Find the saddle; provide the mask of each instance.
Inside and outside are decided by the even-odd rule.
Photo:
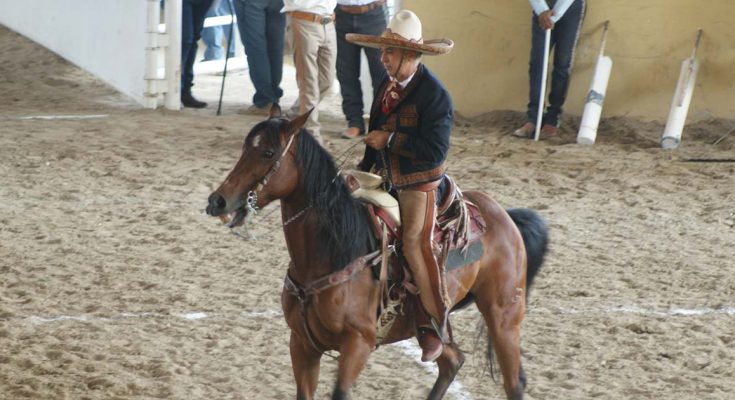
[[[465,249],[471,244],[478,240],[486,228],[485,223],[476,205],[463,197],[461,192],[450,176],[444,176],[445,189],[437,207],[437,213],[433,235],[435,243],[444,253],[456,249]],[[375,238],[380,241],[382,234],[383,226],[387,228],[390,245],[401,239],[400,220],[400,212],[398,200],[388,192],[382,189],[383,178],[378,175],[361,171],[348,171],[347,176],[348,185],[353,189],[352,195],[365,204],[370,214]]]
[[[407,292],[415,296],[419,291],[412,282],[410,270],[399,251],[401,238],[401,222],[399,204],[396,198],[381,188],[384,178],[375,174],[359,171],[348,171],[344,179],[353,191],[353,196],[363,202],[369,213],[374,237],[383,249],[383,263],[374,267],[374,275],[384,286],[383,301],[379,310],[378,329],[379,343],[387,334],[394,320],[401,311]],[[449,176],[445,176],[443,195],[438,203],[433,235],[434,242],[432,247],[441,270],[442,278],[448,271],[462,267],[478,260],[484,253],[480,239],[486,228],[485,223],[476,205],[464,198],[458,187]],[[395,251],[389,252],[389,248]]]

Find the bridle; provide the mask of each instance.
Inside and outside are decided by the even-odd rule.
[[[258,192],[262,190],[268,183],[271,178],[277,173],[281,166],[283,158],[289,151],[296,135],[294,132],[290,137],[284,149],[276,161],[264,176],[257,183],[254,190],[250,190],[247,195],[246,204],[246,208],[249,214],[256,215],[260,208],[257,206],[258,196]],[[310,207],[310,205],[306,207]]]
[[[247,215],[250,216],[257,214],[261,208],[257,206],[258,196],[258,192],[262,190],[268,183],[271,178],[277,173],[282,164],[282,159],[290,150],[296,135],[294,132],[291,136],[280,156],[263,177],[257,183],[254,190],[250,190],[247,194],[245,207],[247,211]],[[361,141],[355,141],[338,159],[343,158],[338,169],[337,173],[330,183],[334,183],[341,173],[341,166],[347,161],[357,145],[361,144]],[[287,226],[301,217],[312,208],[311,202],[282,223],[282,227]],[[240,233],[233,232],[235,235],[243,237]]]

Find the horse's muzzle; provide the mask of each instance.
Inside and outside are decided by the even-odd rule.
[[[213,192],[208,199],[208,204],[206,208],[206,213],[211,216],[219,216],[225,213],[227,204],[226,199],[222,195],[217,192]]]

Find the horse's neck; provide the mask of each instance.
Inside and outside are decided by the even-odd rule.
[[[320,252],[318,247],[323,245],[317,236],[318,229],[317,217],[311,208],[296,219],[283,227],[287,246],[291,260],[291,271],[292,277],[301,284],[305,284],[329,274],[332,270],[332,266],[327,262],[319,261]],[[309,204],[296,201],[289,201],[284,198],[281,202],[282,219],[284,223],[309,206]]]

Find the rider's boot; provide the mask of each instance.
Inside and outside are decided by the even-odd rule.
[[[415,316],[417,337],[419,344],[422,349],[422,356],[421,360],[424,362],[431,362],[436,360],[443,352],[443,344],[432,323],[431,318],[419,301],[418,301],[415,308],[416,308]]]

